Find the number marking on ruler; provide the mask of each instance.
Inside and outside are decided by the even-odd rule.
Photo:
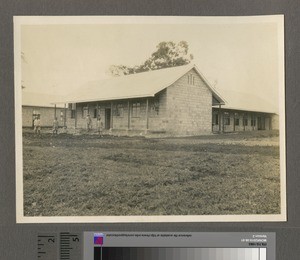
[[[38,244],[37,242],[38,250],[38,260],[50,260],[57,259],[57,249],[58,243],[56,234],[44,233],[42,234],[38,234]]]
[[[81,235],[78,233],[61,232],[60,235],[60,260],[80,260],[82,259],[81,254]]]

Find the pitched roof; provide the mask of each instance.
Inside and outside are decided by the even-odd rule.
[[[125,99],[130,98],[152,97],[159,92],[171,85],[190,70],[195,69],[211,91],[216,99],[222,103],[224,102],[222,98],[204,77],[195,65],[185,65],[164,69],[156,70],[111,78],[99,81],[90,82],[85,85],[68,96],[66,98],[65,102],[71,103],[80,102],[100,101],[109,100]]]
[[[29,92],[25,90],[22,90],[22,106],[26,106],[43,107],[50,107],[54,108],[54,102],[60,101],[62,104],[62,97],[56,95],[52,95],[41,93],[33,92]],[[64,107],[61,105],[57,106],[60,107]]]
[[[274,113],[278,113],[275,104],[270,103],[270,102],[262,97],[252,93],[244,93],[236,91],[223,89],[224,90],[218,89],[218,92],[221,93],[222,97],[224,97],[226,101],[225,105],[222,105],[222,108],[250,111],[257,112]]]

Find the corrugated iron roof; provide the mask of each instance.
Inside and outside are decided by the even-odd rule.
[[[224,97],[226,101],[226,104],[221,106],[223,108],[239,110],[244,110],[248,111],[257,112],[274,113],[278,114],[275,104],[270,103],[269,101],[262,97],[252,93],[244,93],[237,91],[222,89],[224,90],[218,89],[218,92],[221,93],[222,97]]]
[[[63,98],[60,96],[55,95],[51,95],[43,93],[29,92],[25,90],[22,90],[22,106],[26,106],[43,107],[54,107],[54,102],[60,101],[58,102],[63,103]],[[63,107],[63,105],[58,105],[58,107]]]
[[[75,91],[66,98],[65,102],[72,103],[98,101],[111,100],[146,97],[152,97],[159,92],[171,85],[190,70],[194,68],[212,92],[214,97],[221,102],[224,103],[223,99],[204,77],[195,65],[186,65],[164,69],[150,71],[123,76],[114,77],[109,79],[98,81],[89,82],[81,88]]]

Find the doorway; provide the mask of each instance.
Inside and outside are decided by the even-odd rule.
[[[106,108],[105,111],[105,129],[110,129],[111,127],[111,110],[110,108]]]
[[[260,130],[265,130],[265,118],[263,117],[258,117],[257,120],[257,129]]]

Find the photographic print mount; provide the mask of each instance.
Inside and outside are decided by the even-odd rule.
[[[51,222],[149,222],[246,221],[286,221],[285,186],[285,138],[283,16],[249,17],[15,17],[15,70],[16,134],[17,223]]]

